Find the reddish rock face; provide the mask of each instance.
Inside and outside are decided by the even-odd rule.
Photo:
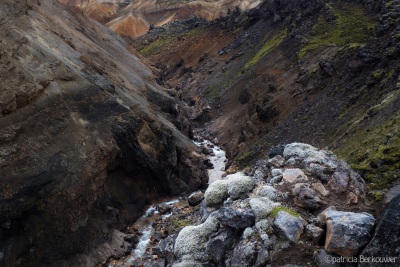
[[[149,30],[150,25],[159,26],[178,20],[184,20],[194,16],[208,20],[212,20],[226,15],[231,10],[238,8],[242,10],[247,10],[258,6],[262,1],[258,0],[234,1],[223,0],[211,1],[201,1],[197,0],[191,1],[159,1],[153,0],[147,1],[139,0],[127,1],[77,0],[58,0],[63,4],[75,7],[83,11],[84,14],[108,26],[119,35],[134,38],[144,35]]]

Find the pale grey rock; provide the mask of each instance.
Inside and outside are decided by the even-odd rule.
[[[283,181],[293,184],[293,183],[297,183],[307,181],[309,180],[302,170],[296,168],[294,169],[286,169],[283,173]]]
[[[225,179],[223,180],[218,180],[212,183],[207,189],[204,195],[205,204],[210,207],[219,207],[228,196],[228,187],[229,181]]]
[[[254,198],[250,199],[250,205],[256,217],[256,222],[267,218],[268,216],[272,211],[274,207],[279,206],[280,206],[280,203],[274,202],[269,199],[270,198],[263,197],[259,197],[261,198]]]
[[[247,197],[249,192],[253,189],[255,185],[254,184],[252,178],[243,174],[239,172],[231,175],[229,175],[225,178],[228,180],[228,193],[230,198],[234,200],[243,197]]]

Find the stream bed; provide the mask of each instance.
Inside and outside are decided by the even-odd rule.
[[[198,207],[189,207],[187,198],[181,197],[179,198],[165,199],[148,207],[144,214],[129,228],[134,229],[135,235],[140,236],[136,245],[135,245],[130,254],[117,260],[112,259],[104,266],[111,267],[119,267],[144,266],[144,261],[153,259],[152,250],[162,239],[187,225],[191,225],[196,223],[197,218],[194,213]],[[217,180],[221,179],[225,174],[225,166],[227,161],[225,151],[220,147],[207,140],[198,138],[194,143],[202,150],[202,153],[207,155],[208,175],[210,184]]]

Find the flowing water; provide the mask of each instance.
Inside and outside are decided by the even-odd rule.
[[[179,205],[181,201],[180,199],[173,199],[168,201],[155,204],[151,206],[146,210],[145,214],[136,221],[134,225],[135,228],[140,229],[142,235],[140,237],[135,249],[131,253],[128,257],[122,261],[129,266],[134,265],[137,260],[144,257],[149,246],[151,241],[151,237],[154,233],[153,223],[161,217],[162,220],[164,220],[172,215],[171,211],[162,215],[158,211],[157,207],[162,205],[172,207]],[[204,140],[200,142],[194,142],[197,146],[201,147],[212,148],[212,153],[208,157],[208,158],[215,168],[208,170],[209,180],[209,184],[217,180],[221,179],[225,172],[225,165],[227,160],[225,152],[220,147],[215,145],[211,142],[207,140]],[[115,265],[110,263],[107,267],[114,267]]]

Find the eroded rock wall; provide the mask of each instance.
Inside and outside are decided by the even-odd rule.
[[[103,247],[96,253],[94,249],[111,240],[113,228],[122,228],[137,217],[145,203],[156,197],[192,190],[205,184],[206,174],[200,170],[201,159],[195,152],[195,147],[175,126],[183,127],[179,104],[154,82],[154,78],[149,69],[130,53],[124,43],[110,30],[88,19],[81,14],[67,10],[55,1],[5,0],[0,3],[0,65],[0,200],[0,266],[92,266],[109,256],[107,250],[112,251],[111,245]],[[68,260],[79,252],[87,255],[73,262]],[[150,99],[148,91],[157,92]]]

